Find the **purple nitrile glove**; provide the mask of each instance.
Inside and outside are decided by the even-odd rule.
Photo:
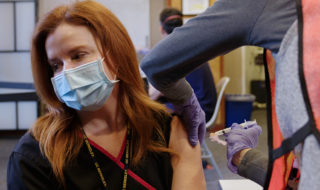
[[[183,104],[181,105],[173,105],[175,111],[182,121],[183,123],[187,128],[188,137],[189,141],[192,146],[196,146],[199,140],[201,144],[205,136],[206,128],[205,114],[200,105],[194,93],[193,93],[190,99]]]
[[[228,167],[233,173],[237,173],[238,172],[238,168],[232,162],[233,155],[239,151],[243,149],[250,148],[254,148],[256,147],[258,142],[258,138],[262,131],[261,127],[254,122],[248,122],[251,124],[244,126],[246,127],[241,127],[240,124],[234,123],[233,123],[231,127],[231,131],[229,133],[225,134],[227,143],[227,153]]]

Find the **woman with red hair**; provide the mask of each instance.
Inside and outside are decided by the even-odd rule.
[[[37,120],[33,127],[20,140],[10,157],[8,168],[8,189],[140,189],[205,189],[204,177],[201,165],[201,155],[199,145],[193,148],[189,145],[186,133],[178,118],[170,116],[163,106],[151,100],[146,93],[139,72],[137,59],[134,47],[125,29],[118,19],[105,7],[93,1],[82,1],[69,5],[57,7],[40,20],[35,29],[32,41],[31,57],[32,61],[32,71],[37,92],[43,103],[47,105],[48,112]]]

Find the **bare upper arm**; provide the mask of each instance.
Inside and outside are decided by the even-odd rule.
[[[206,188],[205,180],[202,166],[201,157],[201,153],[200,142],[194,147],[191,146],[188,140],[186,131],[182,123],[178,117],[173,117],[171,124],[171,131],[170,136],[169,147],[177,154],[172,154],[171,158],[171,162],[173,169],[173,177],[172,188],[173,190],[178,189],[197,189],[197,190]]]

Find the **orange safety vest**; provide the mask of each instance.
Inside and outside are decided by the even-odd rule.
[[[275,91],[274,66],[266,51],[265,58],[266,78],[267,86],[269,92],[268,97],[268,125],[269,165],[267,177],[264,189],[275,190],[281,190],[286,188],[287,186],[289,175],[291,171],[294,158],[292,151],[296,145],[304,141],[305,138],[310,135],[314,135],[320,144],[320,99],[319,95],[320,89],[320,83],[318,79],[320,78],[320,64],[318,63],[320,59],[320,40],[319,36],[320,28],[320,13],[316,11],[320,10],[320,0],[297,0],[298,25],[299,37],[299,53],[298,57],[299,63],[299,76],[305,104],[308,114],[309,121],[297,131],[289,138],[283,139],[277,120],[275,112],[275,101],[274,103]]]
[[[271,54],[271,51],[266,50],[264,54],[265,54],[265,61],[267,65],[268,70],[267,70],[269,78],[269,86],[270,90],[269,90],[271,98],[271,109],[272,127],[272,143],[272,150],[276,149],[280,147],[282,142],[284,139],[281,132],[277,119],[275,108],[275,87],[276,83],[275,76],[275,62]],[[271,176],[271,180],[267,182],[268,189],[272,190],[283,189],[287,186],[289,175],[291,171],[294,158],[294,154],[291,152],[284,155],[277,159],[273,163],[273,168]],[[271,131],[267,131],[270,133]],[[270,148],[270,143],[269,146]]]

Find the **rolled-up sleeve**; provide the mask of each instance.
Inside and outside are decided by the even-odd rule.
[[[258,151],[254,149],[250,149],[244,156],[239,166],[238,167],[238,174],[253,181],[254,181],[262,186],[264,186],[264,184],[267,172],[268,166],[268,159],[265,155]]]

